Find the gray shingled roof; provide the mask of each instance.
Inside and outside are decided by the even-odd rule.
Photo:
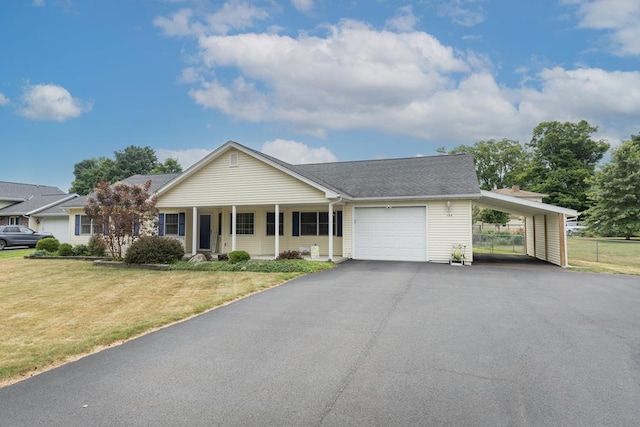
[[[378,198],[454,196],[459,195],[479,195],[480,191],[472,155],[466,154],[454,155],[392,159],[296,165],[295,169],[309,176],[314,176],[338,189],[341,194],[356,198]]]
[[[0,214],[5,215],[24,215],[50,205],[60,202],[70,196],[67,194],[57,194],[55,195],[36,195],[25,201],[13,204],[2,209],[0,209]]]
[[[250,148],[242,146],[246,149],[285,168],[317,183],[341,195],[353,198],[391,198],[404,197],[408,198],[465,195],[479,195],[480,191],[472,155],[467,154],[360,161],[341,162],[293,165]]]
[[[15,200],[19,199],[26,200],[34,196],[61,194],[65,194],[62,190],[56,187],[50,186],[29,184],[0,181],[0,200]]]

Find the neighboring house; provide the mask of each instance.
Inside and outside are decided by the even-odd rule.
[[[564,218],[576,211],[480,190],[472,156],[467,154],[396,159],[293,165],[231,141],[224,144],[180,175],[136,176],[124,181],[142,183],[148,178],[152,179],[159,215],[159,234],[180,239],[188,255],[200,252],[222,253],[234,250],[245,250],[253,255],[274,257],[284,250],[299,250],[317,245],[321,255],[333,260],[337,257],[360,259],[449,262],[453,245],[465,245],[467,259],[473,261],[472,234],[472,205],[476,204],[521,215],[527,218],[527,254],[563,266],[567,265],[566,244],[564,237]],[[68,204],[70,228],[74,231],[71,240],[73,244],[86,243],[93,232],[91,222],[84,215],[82,198]]]
[[[62,242],[69,242],[68,214],[59,206],[62,204],[77,197],[77,195],[65,193],[57,187],[0,181],[0,224],[19,225],[27,226],[39,232],[50,232]]]
[[[547,197],[547,194],[540,193],[522,190],[519,185],[513,185],[512,187],[490,190],[493,192],[504,195],[510,196],[541,203],[544,197]],[[500,231],[519,232],[524,231],[525,225],[524,218],[518,215],[510,214],[510,221],[504,226],[500,227]],[[480,223],[478,228],[483,229],[486,224]],[[491,229],[495,228],[495,224],[489,224]]]

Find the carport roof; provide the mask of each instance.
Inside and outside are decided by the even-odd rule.
[[[481,190],[481,197],[474,202],[481,207],[488,208],[518,215],[525,216],[529,216],[556,213],[564,214],[568,216],[577,216],[579,212],[573,209],[565,208],[543,203],[506,195],[484,190]]]

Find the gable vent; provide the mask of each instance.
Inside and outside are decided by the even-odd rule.
[[[238,153],[231,153],[229,157],[229,166],[232,167],[237,167],[238,165]]]

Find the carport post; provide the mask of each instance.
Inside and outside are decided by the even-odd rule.
[[[330,204],[329,202],[328,217],[328,260],[332,262],[333,254],[333,202],[331,202]]]

